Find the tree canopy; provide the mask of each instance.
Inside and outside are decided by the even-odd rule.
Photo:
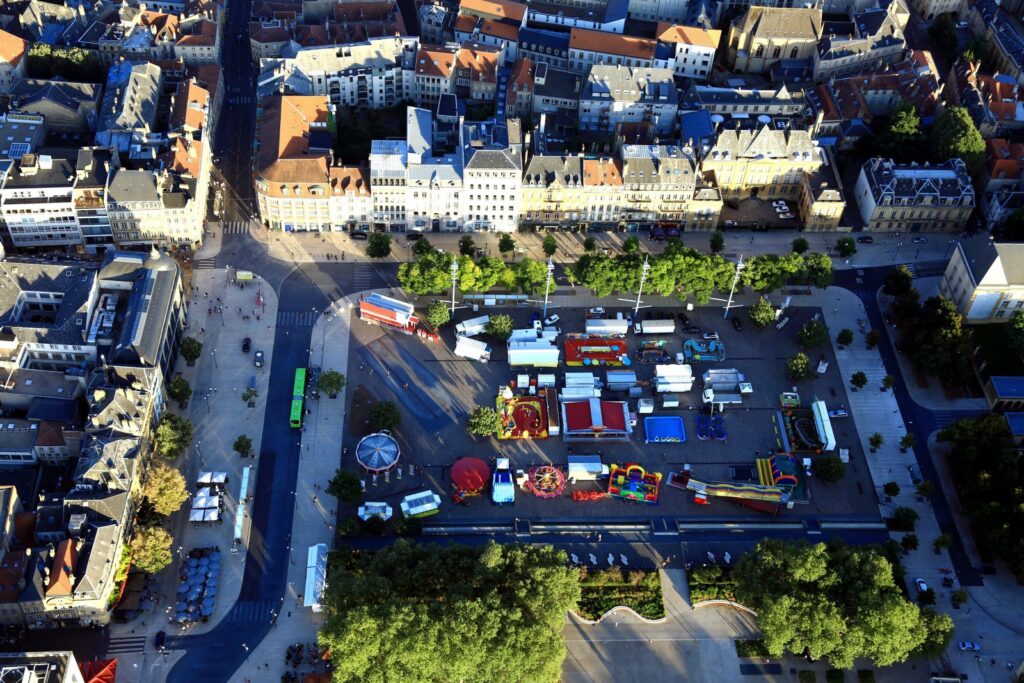
[[[542,243],[542,250],[545,256],[551,257],[554,256],[558,248],[557,242],[553,236],[549,234],[544,239]]]
[[[504,290],[519,290],[531,294],[543,287],[547,273],[546,264],[532,259],[526,259],[510,264],[495,256],[486,256],[476,259],[471,255],[462,254],[456,257],[449,253],[433,250],[417,256],[416,261],[400,264],[398,271],[398,281],[406,291],[419,296],[433,294],[449,293],[452,285],[451,274],[452,259],[456,260],[458,265],[457,286],[462,292],[486,292],[496,288]]]
[[[160,461],[154,461],[148,469],[145,482],[142,487],[142,493],[157,513],[166,516],[176,512],[189,497],[184,477],[178,470]]]
[[[167,383],[166,388],[167,394],[171,399],[182,403],[188,401],[193,392],[187,380],[182,375],[177,375]]]
[[[450,322],[451,318],[451,311],[449,306],[445,301],[435,300],[429,304],[426,318],[429,324],[436,329]]]
[[[515,249],[516,243],[513,237],[509,233],[504,233],[499,240],[498,247],[500,254],[507,255],[513,253]]]
[[[95,83],[104,80],[104,70],[96,57],[84,48],[71,48],[53,47],[46,43],[36,42],[29,47],[27,67],[28,75],[34,78],[50,79],[56,76],[72,81]]]
[[[1024,474],[1005,418],[997,414],[989,414],[977,418],[961,420],[952,424],[939,433],[938,440],[951,446],[949,461],[963,510],[972,518],[974,530],[983,537],[990,548],[1003,557],[1016,575],[1024,575]]]
[[[339,468],[328,484],[325,490],[329,495],[333,496],[346,503],[356,503],[361,501],[363,497],[362,484],[358,475],[353,472]]]
[[[925,141],[925,135],[922,129],[922,123],[917,111],[913,104],[906,102],[902,102],[890,117],[889,125],[882,134],[877,142],[878,147],[888,156],[900,161],[912,161],[921,159],[921,148]]]
[[[497,433],[501,426],[501,419],[497,411],[493,408],[482,406],[475,409],[468,418],[467,425],[467,431],[474,436],[484,437],[493,436]]]
[[[1010,347],[1018,354],[1024,354],[1024,310],[1019,309],[1014,311],[1006,325],[1007,336]]]
[[[775,309],[768,299],[762,296],[750,307],[749,312],[750,317],[754,325],[758,328],[763,328],[771,324],[775,321]]]
[[[868,658],[877,666],[886,666],[905,661],[931,646],[945,645],[952,633],[952,623],[948,616],[928,614],[906,599],[895,582],[892,563],[876,549],[869,547],[850,547],[838,542],[811,545],[763,539],[754,551],[741,559],[735,571],[738,600],[757,611],[766,646],[771,656],[782,656],[786,651],[797,655],[807,654],[816,659],[826,657],[836,668],[850,668],[856,658]]]
[[[391,254],[392,242],[391,236],[385,233],[377,232],[373,232],[369,234],[366,250],[367,256],[371,258],[385,258]]]
[[[913,274],[906,265],[900,264],[890,270],[883,285],[883,294],[895,297],[905,296],[913,287]]]
[[[130,544],[132,555],[132,564],[143,571],[149,573],[156,573],[171,564],[173,558],[171,548],[174,539],[169,532],[159,526],[140,526],[136,530]]]
[[[233,444],[233,449],[242,457],[247,457],[251,454],[253,445],[251,438],[244,434],[237,437]]]
[[[374,404],[368,411],[369,423],[371,430],[375,432],[383,430],[392,430],[400,424],[401,420],[401,414],[396,404],[390,401],[385,401]]]
[[[565,554],[550,547],[490,544],[482,548],[453,545],[419,545],[403,539],[375,554],[341,549],[331,555],[324,603],[327,616],[318,636],[320,646],[345,655],[334,659],[333,680],[339,683],[381,683],[398,680],[416,680],[425,683],[448,683],[453,681],[554,683],[559,680],[565,651],[561,636],[566,611],[575,607],[580,595],[578,571],[568,568]]]
[[[485,328],[487,334],[501,341],[505,341],[510,338],[514,327],[514,321],[508,314],[496,314],[490,316]]]
[[[805,349],[812,349],[824,346],[829,343],[829,333],[826,324],[820,320],[811,320],[804,324],[798,334],[798,340],[801,347]]]
[[[985,163],[985,143],[966,108],[959,106],[952,106],[944,109],[937,119],[932,132],[932,155],[935,161],[940,163],[952,158],[962,158],[971,174],[977,173]]]
[[[334,369],[328,369],[320,374],[317,380],[317,389],[322,393],[334,398],[344,389],[347,383],[347,379],[345,375]]]
[[[192,337],[185,337],[182,341],[180,349],[181,356],[190,364],[195,362],[201,355],[203,346],[202,343]]]
[[[908,302],[901,316],[907,331],[904,339],[907,343],[908,351],[918,368],[928,374],[939,378],[945,383],[958,384],[967,380],[971,372],[970,363],[971,350],[969,338],[962,316],[953,301],[937,296],[929,298],[921,307],[910,307],[909,296],[900,297],[900,301]]]
[[[167,412],[161,419],[156,429],[155,448],[156,452],[163,457],[170,459],[174,459],[187,447],[191,444],[193,429],[191,424],[188,420]]]

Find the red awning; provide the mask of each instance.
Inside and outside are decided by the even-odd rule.
[[[465,457],[456,461],[452,467],[451,474],[452,484],[466,492],[478,492],[484,489],[490,476],[490,470],[488,466],[483,460],[473,457]]]
[[[79,666],[83,677],[87,683],[115,683],[117,670],[117,658],[108,660],[93,660],[81,662]]]

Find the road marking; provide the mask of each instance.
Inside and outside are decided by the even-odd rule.
[[[277,318],[277,326],[282,327],[310,327],[314,325],[319,315],[311,311],[279,311]]]
[[[272,612],[278,603],[271,601],[238,601],[231,609],[224,620],[230,623],[257,623],[265,621],[269,623],[272,617]]]
[[[115,637],[110,639],[107,648],[107,653],[125,654],[144,651],[146,646],[146,636],[130,636],[128,637]]]
[[[210,258],[199,259],[194,262],[194,270],[203,270],[216,268],[215,257],[208,257]]]
[[[249,231],[247,222],[243,221],[230,221],[223,224],[222,227],[224,234],[247,234]]]

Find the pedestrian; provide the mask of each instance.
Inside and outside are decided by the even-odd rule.
[[[317,503],[317,496],[314,494],[312,497],[313,502],[316,503]]]
[[[597,537],[597,541],[600,543],[601,542],[603,537],[601,533],[598,533]]]
[[[287,614],[287,615],[290,619],[292,613],[290,612],[292,611],[288,611]]]

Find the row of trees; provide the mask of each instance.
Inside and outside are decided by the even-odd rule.
[[[952,448],[948,461],[952,469],[960,503],[972,520],[974,528],[990,549],[1003,557],[1016,575],[1024,575],[1024,472],[1005,418],[997,414],[989,414],[977,418],[958,421],[940,432],[938,440]]]
[[[471,256],[463,255],[456,257],[451,254],[431,249],[427,252],[418,254],[415,261],[400,264],[397,279],[406,291],[416,295],[438,294],[446,292],[452,287],[451,265],[454,258],[458,266],[457,280],[460,290],[464,292],[485,292],[495,288],[519,291],[532,294],[543,290],[547,276],[547,266],[542,261],[526,258],[510,264],[497,257],[485,257],[475,260]]]
[[[55,76],[59,76],[67,80],[93,83],[102,81],[105,77],[105,72],[97,58],[83,48],[70,48],[54,47],[38,41],[31,46],[28,53],[27,72],[30,77],[49,79]]]
[[[971,173],[975,174],[983,167],[985,159],[985,143],[966,108],[955,106],[944,109],[929,132],[924,131],[920,117],[912,104],[902,103],[892,115],[887,129],[877,138],[869,138],[866,142],[871,145],[872,154],[882,153],[900,162],[924,161],[931,160],[939,164],[951,158],[962,158]]]

